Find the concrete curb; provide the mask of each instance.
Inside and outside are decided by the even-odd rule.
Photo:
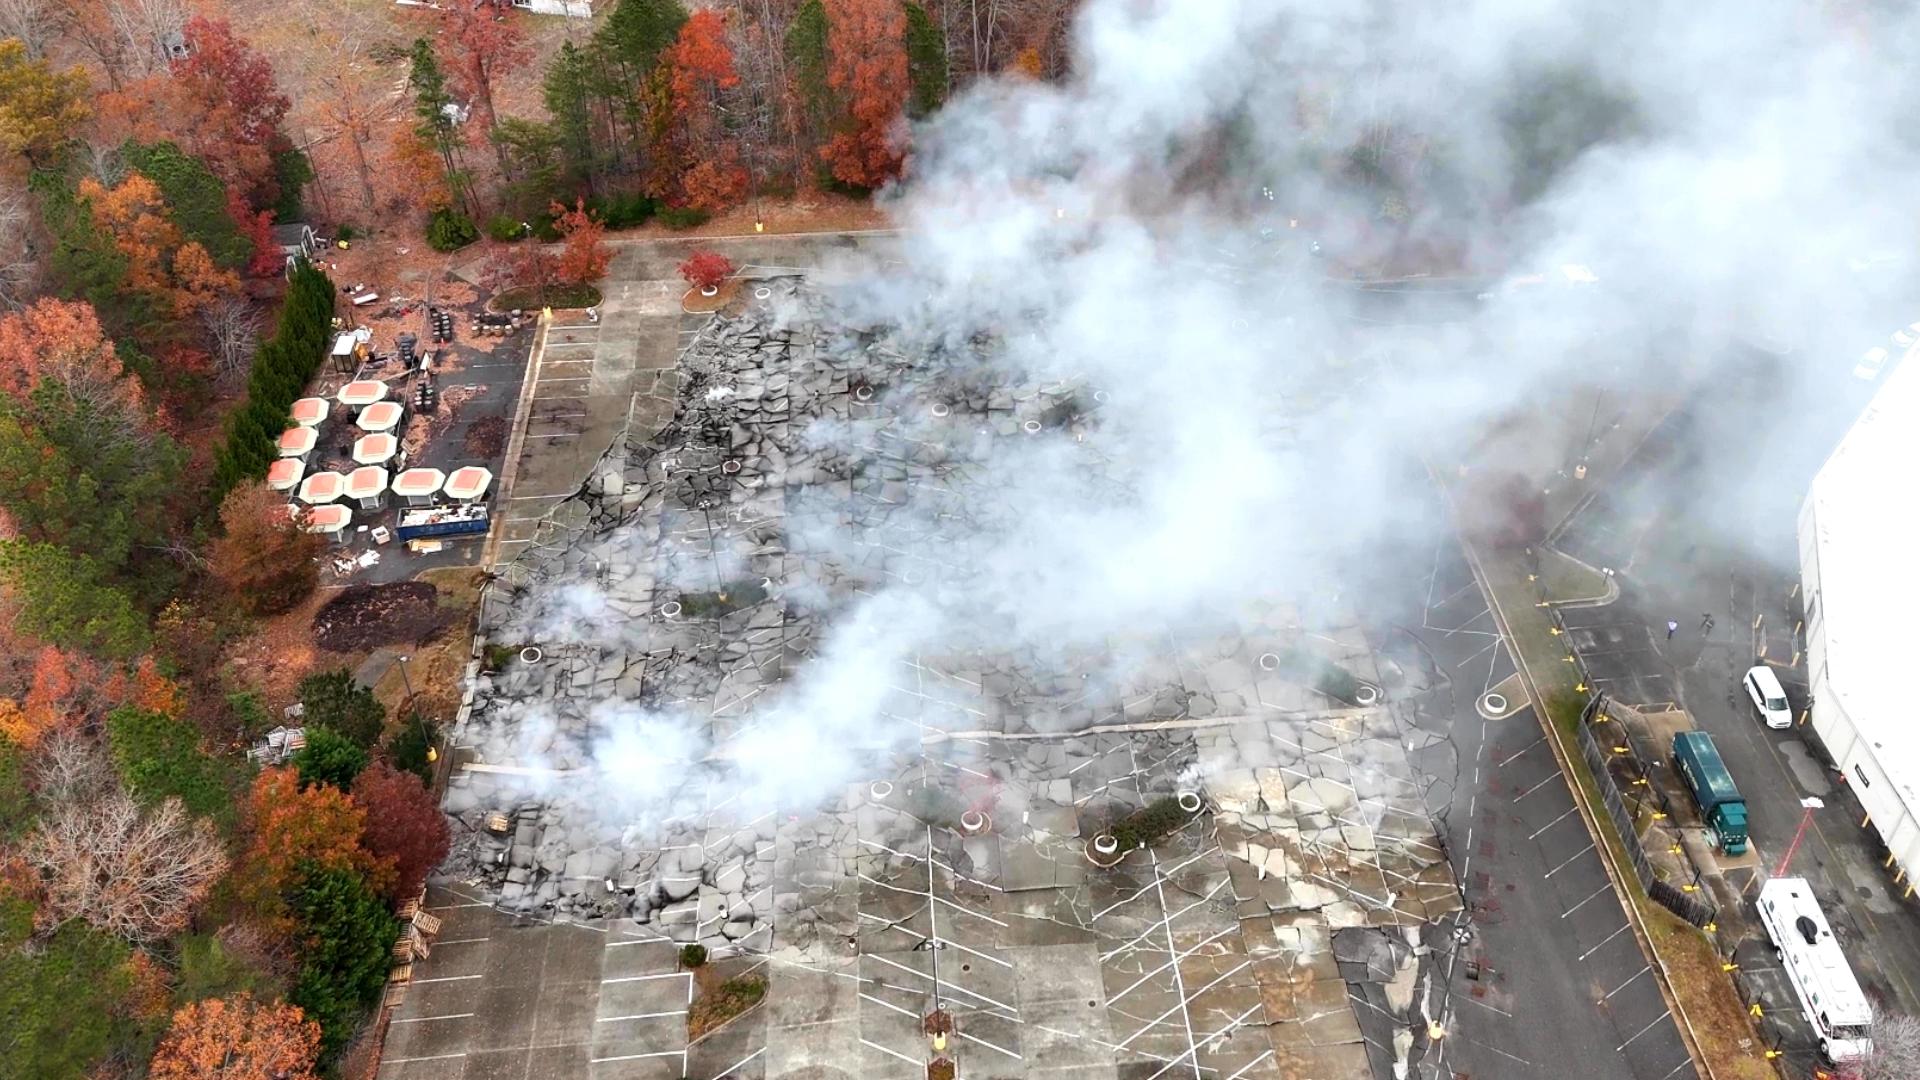
[[[525,444],[525,436],[533,403],[533,392],[537,382],[552,321],[550,314],[544,310],[538,318],[538,335],[530,350],[516,406],[513,425],[507,446],[497,489],[496,504],[502,507],[502,514],[492,521],[480,565],[483,570],[492,571],[497,557],[501,534],[505,526],[505,511],[517,473],[518,460]]]
[[[1625,886],[1610,843],[1605,842],[1601,824],[1584,786],[1578,781],[1561,736],[1547,710],[1524,654],[1515,644],[1512,649],[1516,667],[1561,773],[1566,779],[1587,831],[1594,836],[1604,869],[1625,912],[1643,954],[1648,957],[1670,1015],[1680,1019],[1679,1032],[1698,1073],[1712,1080],[1718,1075],[1701,1049],[1696,1029],[1673,993],[1670,972],[1647,932],[1640,909]],[[1476,549],[1463,533],[1459,534],[1462,550],[1486,598],[1501,634],[1509,642],[1516,641],[1511,626],[1494,590],[1486,584],[1487,576]],[[1458,519],[1458,512],[1451,493],[1429,466],[1429,473],[1451,513]]]

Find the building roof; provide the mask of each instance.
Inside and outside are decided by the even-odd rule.
[[[1814,479],[1810,492],[1828,684],[1861,738],[1872,747],[1875,761],[1898,791],[1909,812],[1920,814],[1920,733],[1911,722],[1912,696],[1909,619],[1920,602],[1920,564],[1913,559],[1913,540],[1920,517],[1911,498],[1912,468],[1920,458],[1920,361],[1899,364]]]
[[[305,241],[308,228],[307,224],[302,222],[290,222],[272,226],[271,237],[275,244],[284,247],[299,246]]]

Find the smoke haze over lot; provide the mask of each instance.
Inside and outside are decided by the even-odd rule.
[[[1058,84],[998,81],[963,95],[917,132],[908,183],[887,197],[901,226],[900,265],[856,270],[831,295],[843,335],[823,347],[900,349],[934,373],[912,386],[875,388],[888,416],[815,425],[813,443],[851,448],[898,436],[955,444],[943,487],[915,494],[886,532],[930,565],[968,567],[963,577],[896,578],[850,597],[804,577],[775,583],[777,598],[833,613],[812,657],[760,703],[744,734],[711,742],[703,719],[612,700],[600,704],[593,759],[616,793],[650,793],[623,814],[650,817],[686,759],[722,758],[722,784],[748,805],[802,806],[861,774],[859,751],[900,745],[920,732],[890,715],[890,686],[910,657],[987,651],[1121,688],[1164,642],[1189,643],[1228,630],[1265,596],[1331,604],[1378,546],[1415,543],[1427,529],[1421,456],[1458,450],[1576,385],[1604,384],[1615,400],[1675,393],[1704,362],[1755,339],[1799,346],[1783,402],[1837,392],[1855,352],[1883,337],[1875,292],[1904,280],[1913,153],[1899,122],[1910,95],[1872,42],[1911,38],[1910,23],[1875,30],[1780,6],[1463,3],[1436,14],[1407,4],[1091,1],[1076,24],[1075,74]],[[1062,421],[983,456],[923,418],[930,386],[1066,384],[1079,431]],[[1439,324],[1383,327],[1351,287],[1324,278],[1418,268],[1494,295]],[[609,615],[586,585],[550,606],[546,641],[609,642],[646,632]],[[1705,498],[1787,515],[1800,497],[1748,474],[1709,478]],[[1580,433],[1557,433],[1503,463],[1537,483]],[[856,564],[868,540],[828,526],[804,532],[804,544]],[[699,589],[709,570],[699,558],[663,563],[659,576]],[[1892,248],[1899,264],[1854,273],[1847,264]],[[1567,282],[1568,265],[1592,267],[1599,284]],[[1546,285],[1496,285],[1541,272]]]

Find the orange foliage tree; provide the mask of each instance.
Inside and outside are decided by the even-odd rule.
[[[847,117],[839,131],[819,151],[838,181],[864,188],[875,188],[898,175],[902,161],[898,132],[910,86],[908,60],[905,45],[906,17],[898,0],[823,0],[828,25],[826,82],[846,103]]]
[[[210,546],[209,563],[211,574],[239,600],[257,614],[274,614],[288,610],[311,593],[317,584],[318,570],[315,560],[326,543],[322,538],[301,528],[299,522],[287,516],[285,500],[261,483],[253,482],[237,486],[221,503],[220,518],[224,533]]]
[[[612,257],[612,251],[605,242],[605,225],[599,218],[587,211],[582,200],[576,199],[575,205],[570,211],[557,202],[551,205],[556,230],[562,234],[564,241],[554,268],[554,277],[563,284],[584,285],[604,277]]]
[[[190,145],[235,196],[244,196],[247,206],[269,207],[279,195],[274,154],[291,147],[280,129],[291,103],[279,90],[270,61],[233,33],[228,22],[197,16],[186,22],[187,57],[171,66],[171,75],[190,109],[180,120],[187,130]]]
[[[16,745],[26,748],[36,747],[49,735],[77,726],[110,706],[113,690],[110,680],[104,680],[96,663],[81,655],[45,645],[34,654],[30,680],[24,692],[16,697],[0,697],[0,733]]]
[[[384,892],[394,878],[391,865],[374,858],[359,844],[365,825],[365,812],[335,786],[321,784],[302,789],[295,770],[278,766],[264,770],[256,777],[247,799],[248,841],[238,877],[242,897],[271,929],[284,933],[292,931],[284,898],[305,866],[356,871],[366,876],[371,887]]]
[[[126,259],[128,286],[156,295],[179,316],[194,315],[222,296],[239,292],[238,276],[219,268],[202,245],[185,239],[169,216],[167,204],[157,185],[137,172],[130,172],[122,182],[110,190],[91,177],[81,180],[79,194],[89,204],[96,224],[109,236]]]
[[[721,113],[725,93],[739,86],[741,81],[726,37],[727,25],[722,15],[710,8],[694,12],[684,23],[674,44],[663,53],[662,62],[667,71],[671,119],[666,127],[663,159],[672,175],[669,185],[680,203],[707,211],[721,210],[742,198],[749,181],[736,143],[723,137]]]
[[[275,1002],[259,1002],[243,991],[231,997],[192,1002],[177,1011],[149,1066],[149,1080],[312,1080],[321,1034],[319,1026],[307,1019],[300,1008]]]
[[[533,54],[521,29],[518,12],[505,11],[488,0],[455,0],[444,8],[448,31],[446,59],[449,67],[473,97],[479,108],[482,130],[490,132],[498,125],[493,95],[496,78],[527,64]]]

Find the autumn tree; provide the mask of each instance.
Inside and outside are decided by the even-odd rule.
[[[270,62],[235,34],[227,21],[195,16],[185,24],[188,56],[171,67],[170,76],[181,88],[190,110],[178,124],[191,134],[193,150],[212,167],[228,190],[255,209],[271,207],[278,201],[280,183],[276,157],[292,148],[281,129],[291,102],[280,90]]]
[[[409,83],[415,96],[416,131],[420,139],[433,146],[442,159],[446,182],[454,196],[454,204],[470,218],[475,214],[470,183],[461,160],[462,135],[458,121],[458,107],[448,87],[446,77],[432,43],[425,37],[414,42],[410,56]]]
[[[317,558],[325,544],[323,538],[305,531],[298,521],[288,516],[284,499],[256,480],[236,487],[224,498],[219,511],[223,534],[214,541],[207,556],[211,573],[237,600],[256,614],[276,614],[290,609],[313,592],[318,580]]]
[[[314,1064],[321,1038],[320,1026],[307,1019],[299,1007],[257,1000],[244,991],[229,998],[215,998],[189,1003],[175,1013],[169,1030],[157,1048],[147,1071],[152,1080],[315,1080]]]
[[[0,0],[0,39],[11,38],[21,41],[29,58],[36,59],[44,58],[48,49],[60,35],[65,21],[65,0]]]
[[[417,895],[431,870],[445,858],[450,849],[450,833],[445,816],[440,812],[435,797],[419,777],[381,761],[363,770],[353,784],[352,800],[366,812],[366,824],[361,838],[363,846],[375,857],[391,862],[395,871],[389,898],[397,900]]]
[[[829,141],[820,152],[836,180],[860,188],[874,189],[898,175],[902,159],[898,133],[909,89],[908,59],[905,44],[907,22],[898,0],[823,0],[827,24],[826,86],[843,101],[843,112]]]
[[[630,142],[641,144],[647,141],[645,135],[658,95],[649,96],[649,91],[659,86],[655,74],[664,52],[674,43],[689,15],[680,0],[619,0],[594,39],[595,54],[602,59],[608,75],[596,81],[613,103],[613,112],[626,123]]]
[[[494,102],[494,88],[498,78],[524,66],[533,55],[520,24],[520,13],[504,10],[484,0],[454,0],[443,9],[451,68],[478,107],[483,132],[491,132],[498,120]]]
[[[194,907],[228,865],[223,842],[209,821],[192,819],[178,800],[167,799],[148,812],[118,786],[103,756],[81,734],[62,735],[48,746],[39,786],[44,807],[38,825],[23,846],[23,857],[39,871],[47,912],[54,922],[75,918],[139,945],[155,941],[186,926]]]
[[[605,224],[586,209],[583,201],[576,199],[574,207],[570,211],[557,203],[551,205],[556,230],[562,234],[563,242],[555,267],[555,277],[563,284],[579,286],[604,278],[613,253],[605,241]]]
[[[287,900],[306,874],[335,870],[358,877],[367,876],[380,887],[392,879],[391,868],[373,858],[358,843],[365,826],[365,813],[343,792],[327,784],[302,788],[294,770],[282,767],[265,769],[256,777],[247,800],[248,840],[241,862],[238,879],[241,897],[273,928],[283,933],[292,932]]]
[[[88,79],[79,67],[57,72],[43,59],[30,58],[26,45],[16,38],[0,39],[0,149],[21,154],[36,168],[50,167],[58,150],[67,143],[88,115]]]
[[[722,119],[726,95],[740,84],[722,15],[707,8],[693,14],[682,27],[674,44],[662,57],[667,68],[672,122],[663,126],[656,153],[655,172],[663,178],[659,186],[674,202],[708,211],[722,209],[740,200],[750,179],[740,160],[739,146],[727,138]]]
[[[201,243],[187,238],[173,220],[168,203],[156,182],[137,172],[130,172],[120,183],[109,189],[90,176],[79,184],[79,196],[91,209],[96,225],[110,238],[126,260],[127,287],[148,293],[179,317],[190,317],[223,296],[236,294],[241,286],[236,275],[220,266]]]
[[[716,288],[734,273],[735,268],[730,259],[718,252],[708,249],[694,251],[678,268],[680,274],[691,286],[704,290]]]
[[[24,692],[15,697],[0,698],[0,733],[14,745],[29,750],[36,748],[46,739],[66,730],[72,730],[90,719],[85,699],[91,695],[81,692],[96,683],[99,675],[97,668],[84,658],[51,646],[44,646],[34,651],[30,681]]]

